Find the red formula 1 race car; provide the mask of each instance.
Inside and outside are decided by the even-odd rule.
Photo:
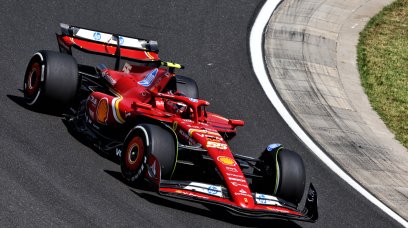
[[[175,69],[184,68],[180,65],[159,60],[157,41],[134,38],[61,24],[62,33],[57,35],[60,52],[46,51],[39,51],[30,59],[24,79],[24,97],[28,105],[37,108],[45,108],[49,107],[70,110],[64,117],[69,128],[85,138],[100,150],[120,157],[120,163],[123,176],[130,184],[137,184],[146,179],[160,195],[201,202],[221,206],[236,214],[255,217],[275,217],[313,222],[318,219],[317,202],[317,194],[312,184],[310,185],[304,210],[297,209],[305,189],[305,170],[301,157],[294,152],[283,148],[280,144],[271,144],[261,154],[258,159],[232,153],[227,143],[236,133],[236,127],[245,125],[243,121],[226,118],[208,111],[209,102],[200,99],[196,82],[191,78],[175,74]],[[115,69],[109,69],[102,64],[96,67],[78,64],[72,54],[73,48],[86,52],[115,58]],[[124,59],[133,63],[124,63],[123,70],[118,70]]]

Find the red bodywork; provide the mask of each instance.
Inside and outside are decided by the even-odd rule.
[[[91,122],[101,125],[118,126],[141,117],[146,117],[166,123],[172,127],[178,138],[183,140],[193,146],[198,143],[208,152],[224,181],[229,197],[221,197],[187,189],[160,187],[160,169],[157,176],[152,178],[158,182],[159,192],[174,196],[208,202],[215,202],[226,207],[242,209],[247,212],[254,211],[269,213],[273,216],[307,220],[306,215],[292,208],[280,205],[262,205],[257,203],[245,177],[235,159],[228,145],[219,132],[236,132],[236,127],[245,125],[243,121],[228,119],[204,110],[210,103],[204,100],[175,95],[166,91],[166,86],[175,74],[167,68],[132,65],[126,64],[122,72],[109,69],[102,69],[101,74],[109,87],[110,93],[92,92],[87,99],[87,114]],[[144,61],[160,61],[157,52],[117,46],[115,43],[104,43],[64,34],[57,36],[60,48],[67,52],[71,52],[71,47],[79,48],[86,51],[109,55],[115,55],[119,49],[122,57]],[[188,108],[188,115],[172,112],[166,109],[166,102],[175,102],[185,104]],[[147,162],[153,164],[154,159]],[[156,170],[161,168],[156,165]]]

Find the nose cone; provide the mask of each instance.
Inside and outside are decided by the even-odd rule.
[[[254,200],[250,193],[237,192],[236,194],[235,192],[235,201],[239,207],[246,208],[253,208],[254,206]]]

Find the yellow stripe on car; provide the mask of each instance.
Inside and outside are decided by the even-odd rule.
[[[116,96],[112,101],[112,111],[114,118],[118,123],[123,124],[125,121],[121,116],[119,108],[119,104],[123,99],[123,98],[120,94],[113,90],[110,90],[112,93],[116,95]]]

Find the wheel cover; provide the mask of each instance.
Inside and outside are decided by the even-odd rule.
[[[35,97],[39,91],[40,90],[41,80],[41,65],[38,63],[36,62],[32,64],[31,69],[32,70],[28,71],[25,79],[24,87],[26,94],[29,98]]]
[[[145,152],[145,147],[142,138],[141,138],[137,136],[131,140],[126,148],[125,155],[125,161],[127,168],[131,171],[137,171],[140,167],[142,164],[143,159]]]

